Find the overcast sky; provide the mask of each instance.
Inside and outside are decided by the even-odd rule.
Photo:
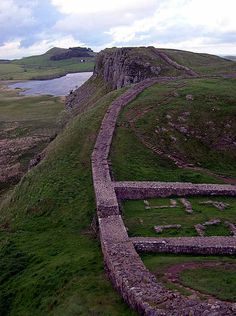
[[[40,54],[55,46],[61,47],[86,46],[98,51],[106,47],[121,46],[147,46],[152,45],[157,47],[172,48],[201,52],[225,55],[236,55],[236,0],[100,0],[0,0],[0,58],[18,58],[31,55]]]

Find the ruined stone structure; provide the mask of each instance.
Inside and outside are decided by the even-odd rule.
[[[142,252],[168,253],[183,254],[206,255],[236,255],[236,238],[230,237],[169,237],[165,238],[155,237],[133,237],[132,240],[135,247],[137,251]]]
[[[106,270],[113,284],[128,304],[142,315],[156,316],[161,315],[233,315],[233,308],[231,304],[219,301],[213,304],[185,297],[169,290],[162,286],[144,265],[136,250],[141,251],[199,254],[236,254],[236,239],[232,237],[211,237],[207,239],[199,237],[187,238],[129,238],[120,213],[118,199],[144,199],[152,197],[163,197],[175,195],[179,196],[196,195],[236,195],[236,186],[226,185],[207,185],[187,183],[138,182],[113,182],[110,175],[108,157],[117,118],[121,109],[146,88],[162,79],[145,79],[133,86],[122,95],[112,102],[105,115],[97,139],[91,159],[93,175],[93,181],[96,199],[100,238]]]

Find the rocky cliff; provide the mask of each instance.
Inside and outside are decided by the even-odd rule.
[[[167,56],[164,52],[152,47],[126,47],[124,48],[112,48],[101,51],[97,56],[93,75],[85,85],[81,87],[67,97],[66,106],[69,109],[78,107],[83,100],[85,95],[87,96],[94,93],[94,82],[100,82],[100,84],[106,86],[106,91],[117,89],[127,86],[134,83],[137,83],[145,79],[161,76],[177,76],[181,75],[192,76],[197,75],[188,68],[178,64],[178,63]]]
[[[152,60],[147,59],[148,55],[143,57],[143,54],[134,54],[135,48],[121,48],[119,49],[107,49],[103,51],[98,55],[94,71],[94,75],[101,76],[111,87],[113,89],[121,88],[121,87],[129,85],[133,83],[137,83],[147,78],[159,76],[162,69],[160,65],[155,65]],[[148,48],[145,49],[148,50]]]

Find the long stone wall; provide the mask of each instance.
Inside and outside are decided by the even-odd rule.
[[[141,248],[147,247],[147,243],[142,240],[138,241],[129,238],[120,213],[117,197],[124,198],[132,198],[147,195],[149,190],[155,194],[160,191],[160,188],[149,186],[145,183],[140,186],[136,182],[131,185],[126,183],[112,182],[109,170],[108,157],[113,135],[120,110],[131,101],[146,88],[159,81],[161,79],[148,79],[133,86],[126,92],[111,104],[103,120],[97,139],[91,159],[93,176],[93,181],[96,199],[100,238],[106,270],[114,286],[121,294],[125,301],[142,315],[152,316],[167,315],[185,316],[194,315],[212,315],[212,311],[215,307],[221,316],[232,315],[232,307],[222,302],[218,302],[214,305],[194,299],[187,298],[168,290],[158,283],[156,279],[144,265],[134,247]],[[168,183],[165,188],[162,186],[161,192],[168,192]],[[152,247],[156,247],[155,243],[152,241]],[[179,247],[173,244],[172,247]],[[227,188],[225,192],[230,192]]]
[[[236,255],[236,237],[184,237],[166,238],[144,237],[136,237],[131,239],[137,251],[142,252],[167,253],[183,254],[206,255]]]
[[[187,67],[177,63],[177,62],[173,60],[165,53],[160,51],[159,49],[153,48],[153,51],[155,51],[157,55],[161,58],[167,63],[173,67],[179,70],[183,70],[186,74],[190,76],[196,77],[199,75],[196,72],[191,69]]]
[[[159,197],[179,196],[198,195],[206,195],[210,196],[217,195],[221,195],[236,196],[236,185],[229,185],[207,184],[179,183],[180,182],[163,182],[141,181],[126,181],[122,182],[115,182],[114,187],[118,198],[123,200],[126,199],[145,199]]]

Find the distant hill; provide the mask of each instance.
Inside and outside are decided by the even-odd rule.
[[[236,56],[224,56],[224,58],[234,61],[236,61]]]
[[[62,52],[56,53],[54,53],[50,58],[50,60],[57,60],[70,59],[76,57],[90,57],[94,56],[94,52],[89,48],[79,47],[72,47],[74,48],[70,48],[67,50]]]
[[[3,63],[10,63],[10,60],[2,59],[0,59],[0,64]]]
[[[95,60],[96,53],[93,52],[90,48],[86,48],[78,47],[66,49],[57,47],[54,47],[43,54],[34,56],[25,57],[20,59],[16,59],[11,61],[4,60],[0,60],[0,80],[18,80],[41,79],[46,79],[58,77],[62,76],[68,73],[79,72],[84,72],[93,71]],[[83,59],[83,62],[80,60]]]

